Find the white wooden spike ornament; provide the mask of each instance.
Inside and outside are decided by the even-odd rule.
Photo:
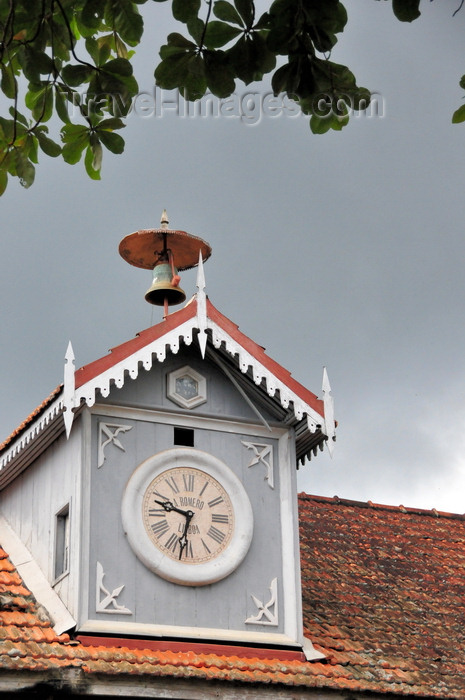
[[[198,338],[202,357],[204,360],[206,351],[207,337],[206,331],[207,325],[207,318],[205,285],[206,287],[202,255],[199,251],[199,257],[197,277],[196,285],[198,289],[197,295],[197,326],[199,330]]]
[[[322,387],[324,407],[325,417],[325,431],[328,438],[327,442],[326,442],[330,456],[332,457],[334,449],[335,434],[334,403],[331,393],[331,388],[326,368],[324,366]]]
[[[67,438],[69,438],[74,417],[73,410],[74,406],[75,384],[75,358],[71,342],[69,341],[65,356],[64,375],[64,383],[63,400],[64,410],[63,415]]]

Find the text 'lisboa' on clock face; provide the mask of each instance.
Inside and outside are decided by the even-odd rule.
[[[213,560],[227,548],[231,541],[234,531],[234,509],[230,498],[224,487],[209,474],[201,470],[186,466],[169,468],[154,478],[146,489],[142,503],[142,516],[145,529],[150,539],[156,547],[168,557],[184,564],[201,564]]]

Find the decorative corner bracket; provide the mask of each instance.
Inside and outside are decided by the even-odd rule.
[[[248,466],[250,468],[260,463],[264,465],[266,469],[265,481],[267,481],[270,488],[274,490],[274,480],[273,457],[273,446],[268,444],[256,443],[245,441],[241,441],[246,448],[253,450],[254,454]]]
[[[266,604],[261,601],[252,594],[251,595],[253,601],[258,610],[257,614],[246,619],[246,624],[253,624],[273,626],[278,626],[278,609],[277,586],[277,578],[274,578],[271,582],[269,588],[271,596],[269,600]]]
[[[132,426],[100,422],[99,424],[98,457],[98,462],[97,467],[99,468],[103,466],[105,459],[105,455],[104,453],[105,447],[111,443],[124,452],[125,448],[117,437],[120,432],[126,432],[132,429]]]
[[[117,603],[116,600],[124,588],[124,584],[116,588],[111,593],[103,584],[103,579],[105,575],[103,568],[100,562],[97,562],[96,571],[96,612],[100,613],[133,615],[131,611],[124,606]],[[102,598],[102,594],[105,596]]]

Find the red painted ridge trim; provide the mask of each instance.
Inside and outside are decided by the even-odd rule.
[[[196,315],[197,310],[197,306],[196,302],[192,302],[178,311],[171,314],[163,321],[145,330],[138,333],[136,337],[117,346],[111,349],[110,353],[82,367],[75,372],[75,388],[78,388],[118,363],[129,357],[139,350],[162,337],[167,333],[179,326]]]
[[[183,641],[152,640],[120,637],[105,637],[85,635],[79,635],[75,638],[84,646],[117,648],[121,647],[131,649],[148,650],[164,652],[169,651],[176,653],[190,653],[212,655],[221,657],[256,658],[261,659],[306,662],[305,656],[302,651],[289,649],[273,649],[236,646],[199,642]]]
[[[240,331],[237,325],[232,322],[214,307],[212,303],[207,299],[207,316],[218,325],[243,347],[248,352],[272,373],[279,380],[320,415],[324,418],[324,405],[323,401],[293,378],[289,372],[266,354],[264,349]]]

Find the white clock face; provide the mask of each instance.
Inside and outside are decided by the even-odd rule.
[[[142,503],[143,522],[147,533],[154,545],[166,556],[188,565],[208,562],[213,560],[229,546],[233,535],[235,518],[233,505],[225,488],[207,472],[192,468],[186,465],[169,469],[156,476],[145,491]]]
[[[216,582],[232,573],[245,558],[253,536],[253,517],[251,505],[242,483],[224,463],[212,455],[193,448],[179,447],[156,454],[140,464],[129,480],[123,496],[122,509],[123,525],[130,544],[139,559],[150,569],[167,580],[184,585],[204,585]]]

